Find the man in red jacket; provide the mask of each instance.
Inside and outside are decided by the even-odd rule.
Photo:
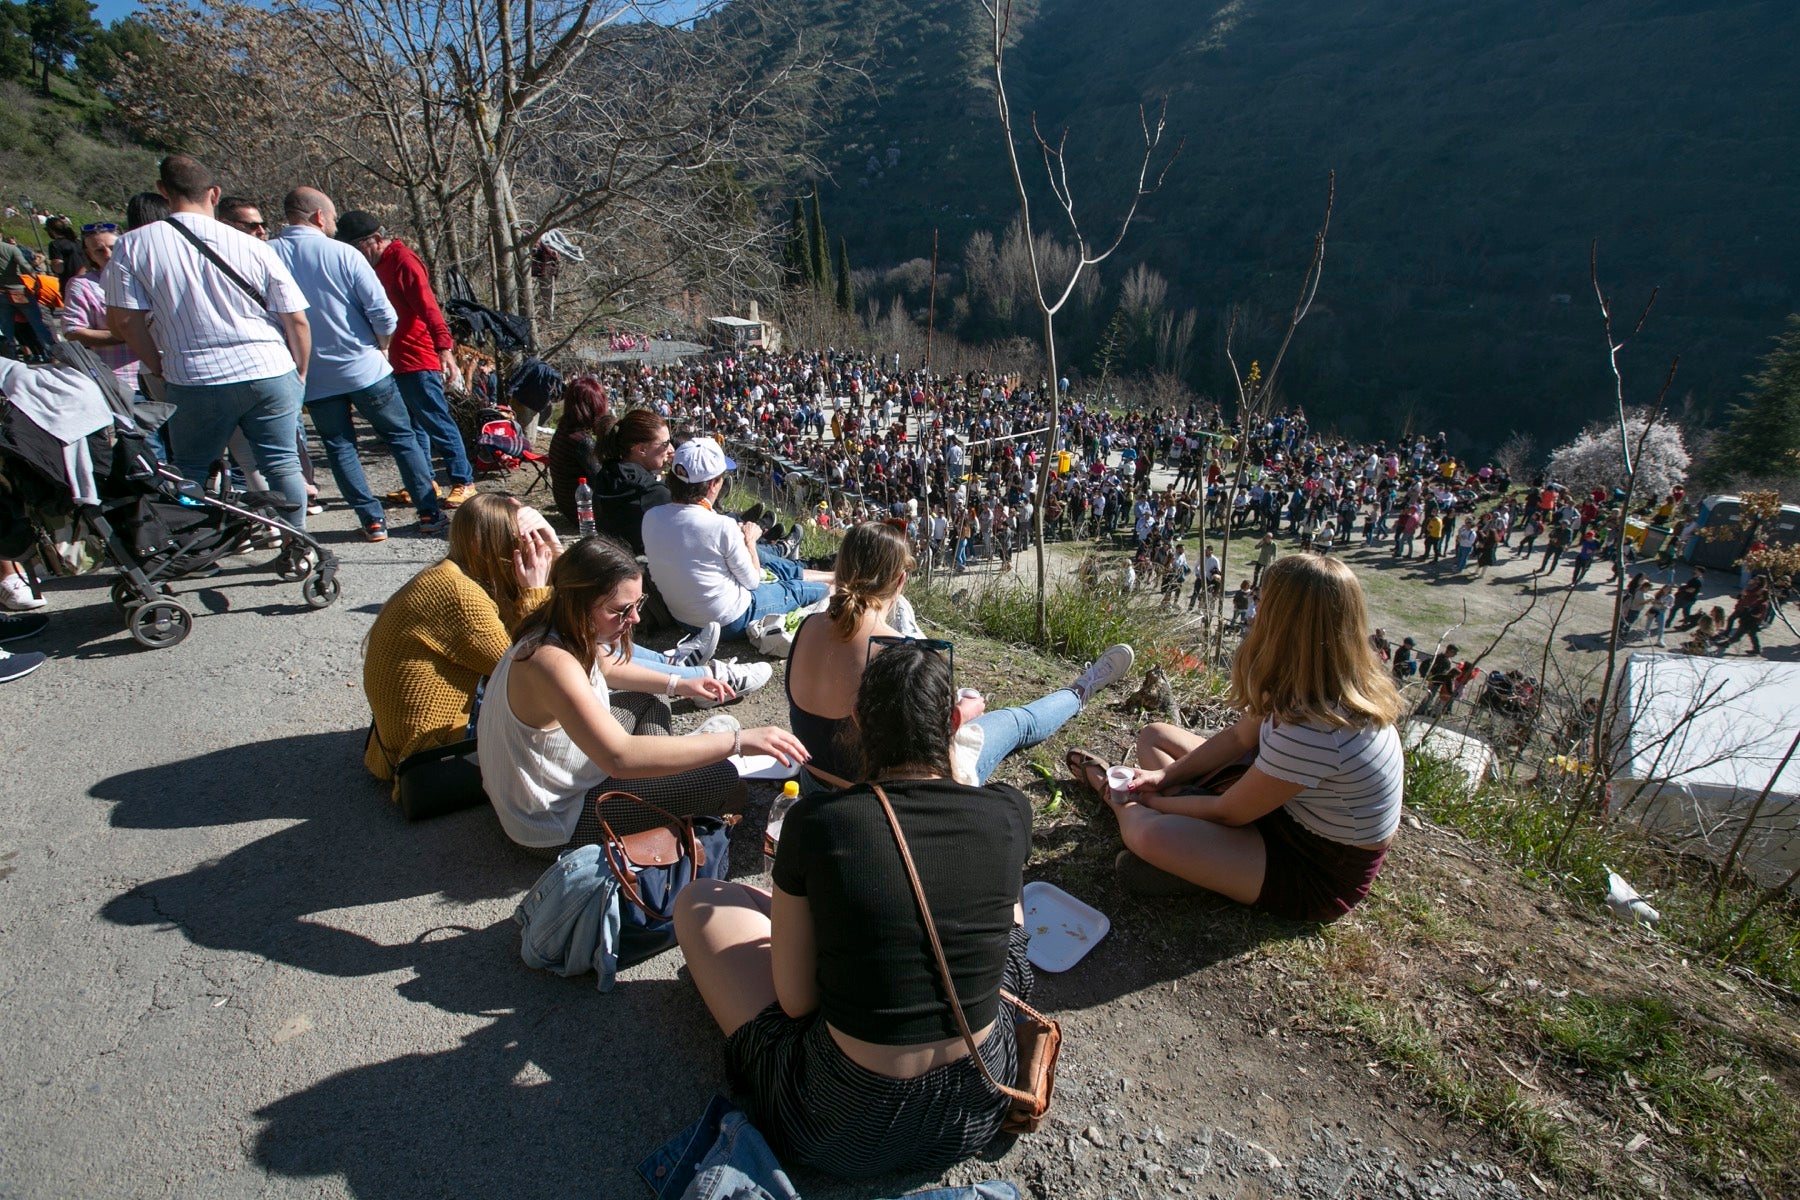
[[[459,429],[450,415],[444,389],[446,379],[454,387],[461,388],[460,375],[453,356],[454,342],[432,289],[427,273],[417,256],[398,239],[389,237],[374,214],[355,209],[339,216],[337,238],[359,249],[372,264],[400,320],[389,346],[389,356],[395,380],[409,413],[421,453],[429,462],[434,454],[441,458],[452,488],[442,501],[444,508],[455,508],[476,494],[474,476]],[[388,497],[399,504],[410,501],[403,491]]]

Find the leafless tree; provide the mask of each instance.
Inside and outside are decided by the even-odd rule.
[[[1048,390],[1049,436],[1038,474],[1033,532],[1036,545],[1036,611],[1038,639],[1048,641],[1046,545],[1044,531],[1044,511],[1050,473],[1055,461],[1061,420],[1054,318],[1076,293],[1084,272],[1108,258],[1121,245],[1144,199],[1158,191],[1183,144],[1179,143],[1154,172],[1166,127],[1166,101],[1153,122],[1141,105],[1139,115],[1143,150],[1131,199],[1110,243],[1090,242],[1079,220],[1067,170],[1067,129],[1052,144],[1031,119],[1032,133],[1041,156],[1052,195],[1067,222],[1077,250],[1074,266],[1059,283],[1046,270],[1033,225],[1030,194],[1025,183],[1005,80],[1005,58],[1011,30],[1012,0],[979,0],[993,28],[991,64],[996,104],[1020,211],[1019,227],[1029,256],[1031,294],[1042,319],[1045,369],[1043,380]]]
[[[1314,239],[1313,248],[1283,335],[1265,373],[1255,361],[1248,372],[1239,368],[1235,353],[1235,337],[1242,318],[1242,307],[1234,305],[1226,321],[1225,354],[1232,371],[1236,391],[1238,444],[1233,472],[1223,505],[1226,516],[1218,554],[1225,577],[1230,577],[1229,553],[1237,495],[1245,489],[1249,466],[1247,443],[1252,434],[1270,415],[1281,368],[1296,332],[1310,311],[1322,278],[1328,234],[1335,205],[1335,171],[1328,172],[1328,185],[1323,217]],[[1212,615],[1212,646],[1208,657],[1218,662],[1223,636],[1224,587],[1209,602]]]

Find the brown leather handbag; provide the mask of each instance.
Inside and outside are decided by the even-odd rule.
[[[1003,1125],[1005,1133],[1035,1133],[1050,1109],[1053,1097],[1056,1067],[1062,1039],[1060,1024],[1042,1015],[1022,1000],[1002,988],[1001,999],[1013,1008],[1018,1067],[1016,1086],[1009,1086],[996,1080],[981,1057],[963,1011],[921,883],[893,807],[881,785],[871,784],[893,833],[928,937],[951,1010],[971,1056],[988,1083],[1012,1101]]]

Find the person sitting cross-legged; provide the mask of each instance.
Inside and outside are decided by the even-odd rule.
[[[903,641],[879,651],[865,672],[855,701],[864,785],[799,800],[786,815],[774,865],[772,894],[735,881],[699,880],[680,893],[675,926],[692,979],[726,1039],[726,1072],[781,1162],[855,1179],[895,1171],[937,1172],[980,1151],[999,1132],[1010,1102],[987,1078],[1010,1084],[1018,1077],[1013,1008],[1000,991],[1028,1000],[1033,982],[1021,912],[1022,869],[1030,853],[1031,807],[1025,795],[1007,786],[968,787],[951,779],[950,740],[956,694],[949,658],[923,641]],[[945,994],[898,844],[875,790],[885,793],[910,850],[982,1067],[973,1062]]]
[[[724,639],[743,637],[750,622],[772,613],[786,613],[825,598],[831,573],[802,569],[798,563],[757,546],[764,529],[754,521],[739,521],[714,511],[728,472],[736,467],[714,439],[697,436],[676,449],[669,480],[672,503],[657,506],[642,514],[642,537],[652,576],[675,621],[692,630],[716,620]]]
[[[1265,574],[1259,614],[1234,661],[1230,699],[1245,715],[1226,731],[1206,739],[1165,723],[1149,725],[1138,734],[1139,762],[1127,791],[1115,795],[1106,785],[1105,764],[1086,754],[1082,774],[1114,809],[1125,846],[1116,864],[1122,886],[1143,894],[1174,895],[1211,891],[1282,916],[1309,921],[1334,921],[1363,899],[1383,863],[1401,818],[1404,757],[1396,725],[1402,706],[1394,681],[1370,645],[1363,593],[1351,569],[1340,560],[1302,553],[1276,561]],[[1250,769],[1218,794],[1195,794],[1214,774],[1253,758]]]

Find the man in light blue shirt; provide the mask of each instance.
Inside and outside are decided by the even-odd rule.
[[[284,200],[286,225],[271,246],[289,269],[309,303],[313,338],[304,401],[324,444],[330,466],[344,499],[356,512],[368,541],[385,541],[387,534],[383,505],[372,493],[355,450],[351,408],[366,419],[394,454],[404,484],[417,507],[420,533],[437,536],[449,526],[434,489],[432,467],[420,448],[385,352],[398,321],[376,272],[355,248],[334,240],[338,214],[329,196],[316,189],[303,187],[292,190]]]

